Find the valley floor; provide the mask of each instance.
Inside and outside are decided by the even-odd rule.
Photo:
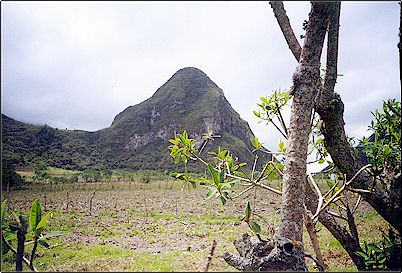
[[[245,206],[245,199],[248,199],[262,219],[258,219],[263,231],[262,236],[266,236],[268,224],[279,223],[279,199],[276,195],[261,191],[251,191],[243,198],[227,202],[224,207],[217,198],[205,201],[206,189],[187,189],[180,191],[180,183],[169,180],[160,180],[147,183],[139,182],[120,182],[55,185],[37,185],[29,190],[12,191],[8,194],[3,191],[2,198],[8,198],[9,210],[19,210],[28,211],[33,201],[38,198],[45,212],[51,210],[54,215],[45,231],[67,231],[71,234],[51,240],[49,250],[39,245],[35,262],[36,268],[41,271],[203,271],[205,267],[213,240],[217,240],[217,245],[209,271],[236,271],[225,263],[222,257],[225,251],[236,252],[232,242],[244,233],[252,233],[241,220]],[[355,267],[339,243],[325,228],[318,224],[320,245],[327,264],[331,271],[356,271]],[[379,228],[386,229],[386,223],[364,202],[357,213],[356,220],[361,239],[369,241],[380,239],[381,235]],[[15,271],[13,254],[7,253],[1,266],[1,271]],[[306,230],[304,240],[307,253],[312,253],[311,244]],[[309,271],[315,271],[312,262],[308,260]],[[94,192],[91,210],[90,214],[90,199]],[[25,272],[30,270],[24,264]],[[27,251],[33,246],[29,244]]]

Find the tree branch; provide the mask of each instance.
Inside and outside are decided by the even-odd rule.
[[[289,47],[297,61],[299,62],[301,54],[302,49],[296,37],[290,24],[289,19],[284,8],[283,3],[282,1],[271,1],[269,2],[273,10],[275,16],[283,34],[286,40]]]
[[[334,89],[336,83],[337,75],[338,51],[339,27],[340,9],[341,3],[336,1],[332,7],[332,11],[329,20],[328,36],[327,49],[327,60],[326,73],[324,83],[324,94],[328,95],[328,93],[332,93]]]

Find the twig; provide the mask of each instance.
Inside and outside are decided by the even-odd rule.
[[[359,193],[372,193],[372,191],[368,190],[361,189],[357,189],[350,187],[347,188],[347,189],[352,192]]]
[[[269,154],[286,154],[283,152],[273,152],[261,149],[262,152]]]
[[[317,209],[315,214],[318,214],[322,206],[324,199],[324,198],[318,186],[314,180],[311,174],[308,174],[308,178],[309,177],[312,184],[313,184],[314,188],[316,191],[318,195],[319,196],[318,201]]]
[[[217,243],[217,242],[214,238],[210,252],[208,256],[208,258],[207,263],[205,267],[204,272],[208,272],[208,270],[210,266],[214,253]]]
[[[339,183],[340,180],[336,180],[335,184],[331,188],[328,192],[325,193],[323,197],[324,199],[336,188]]]
[[[89,214],[92,215],[92,204],[93,198],[96,192],[97,191],[94,191],[90,199],[90,205],[89,203],[90,207]]]
[[[252,184],[252,185],[247,188],[246,189],[242,191],[234,197],[233,196],[234,199],[238,197],[252,189],[252,188],[256,186]]]
[[[278,105],[276,101],[275,104],[278,109],[278,114],[280,115],[277,115],[278,118],[285,132],[286,136],[288,136],[288,131],[285,123]]]
[[[319,271],[325,271],[325,270],[319,263],[311,254],[305,253],[304,252],[304,256],[309,258],[313,260],[317,267]]]
[[[343,216],[336,213],[332,211],[327,210],[327,213],[337,218],[347,221],[347,218],[343,217]]]
[[[202,151],[208,142],[208,139],[206,139],[201,148],[199,152],[200,155],[202,152]]]
[[[317,258],[316,264],[322,268],[322,270],[327,269],[327,267],[324,262],[323,256],[320,248],[316,230],[313,222],[310,216],[309,212],[305,207],[304,214],[305,226],[308,232],[313,248],[314,251]]]
[[[288,139],[286,134],[278,127],[272,119],[268,117],[267,120],[272,123],[275,127],[282,135],[285,139]]]
[[[253,180],[255,170],[257,161],[258,161],[258,155],[256,155],[255,158],[252,170],[251,176],[251,180]]]
[[[362,197],[363,196],[359,195],[354,207],[352,210],[352,214],[355,213],[360,203],[361,203]]]
[[[371,166],[371,164],[367,164],[360,169],[356,173],[349,181],[345,182],[343,186],[327,201],[316,213],[313,217],[312,216],[313,221],[318,217],[319,213],[323,211],[330,203],[334,203],[335,202],[341,198],[340,195],[346,188],[350,183],[354,181],[354,180],[362,171]]]
[[[257,181],[260,181],[267,168],[269,164],[270,163],[266,163],[263,168],[258,178],[257,177]]]

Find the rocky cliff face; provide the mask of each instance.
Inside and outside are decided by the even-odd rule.
[[[3,142],[7,155],[13,155],[27,165],[38,156],[56,166],[67,168],[97,168],[106,167],[111,168],[154,169],[171,170],[177,168],[170,157],[168,147],[168,139],[173,138],[175,132],[181,132],[186,129],[190,136],[200,141],[202,135],[210,129],[215,133],[223,136],[207,146],[206,152],[221,146],[222,148],[229,149],[244,162],[252,163],[253,158],[250,139],[254,136],[249,126],[231,106],[226,99],[222,90],[204,73],[196,68],[188,67],[178,71],[149,98],[141,103],[127,108],[117,115],[109,128],[93,132],[58,130],[47,127],[47,131],[58,137],[53,139],[58,143],[52,146],[52,140],[47,144],[49,151],[46,156],[35,153],[28,157],[20,153],[15,145],[23,145],[26,149],[30,147],[26,135],[42,128],[25,125],[31,129],[15,135],[15,124],[21,127],[23,123],[14,121],[2,115],[3,119]],[[62,153],[65,159],[70,155],[70,159],[67,164],[55,155]],[[32,151],[43,145],[39,142],[34,144]],[[193,164],[190,168],[194,170],[204,168]],[[264,153],[262,157],[268,158]]]

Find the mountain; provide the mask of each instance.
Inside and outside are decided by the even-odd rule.
[[[93,132],[78,130],[65,130],[55,129],[48,126],[31,125],[14,120],[2,114],[2,153],[4,157],[19,165],[31,165],[38,161],[45,161],[48,165],[70,169],[111,168],[174,170],[178,169],[169,155],[168,140],[174,138],[174,132],[181,132],[186,129],[190,136],[200,141],[202,134],[206,133],[208,128],[221,136],[207,145],[205,152],[216,150],[218,146],[224,149],[228,149],[243,162],[247,162],[250,166],[253,161],[252,146],[250,140],[254,136],[247,122],[243,120],[226,99],[222,90],[204,73],[196,68],[188,67],[179,70],[148,99],[134,106],[130,106],[116,116],[110,127]],[[191,164],[188,170],[203,170],[204,166]],[[260,158],[269,159],[270,155],[259,153]]]

